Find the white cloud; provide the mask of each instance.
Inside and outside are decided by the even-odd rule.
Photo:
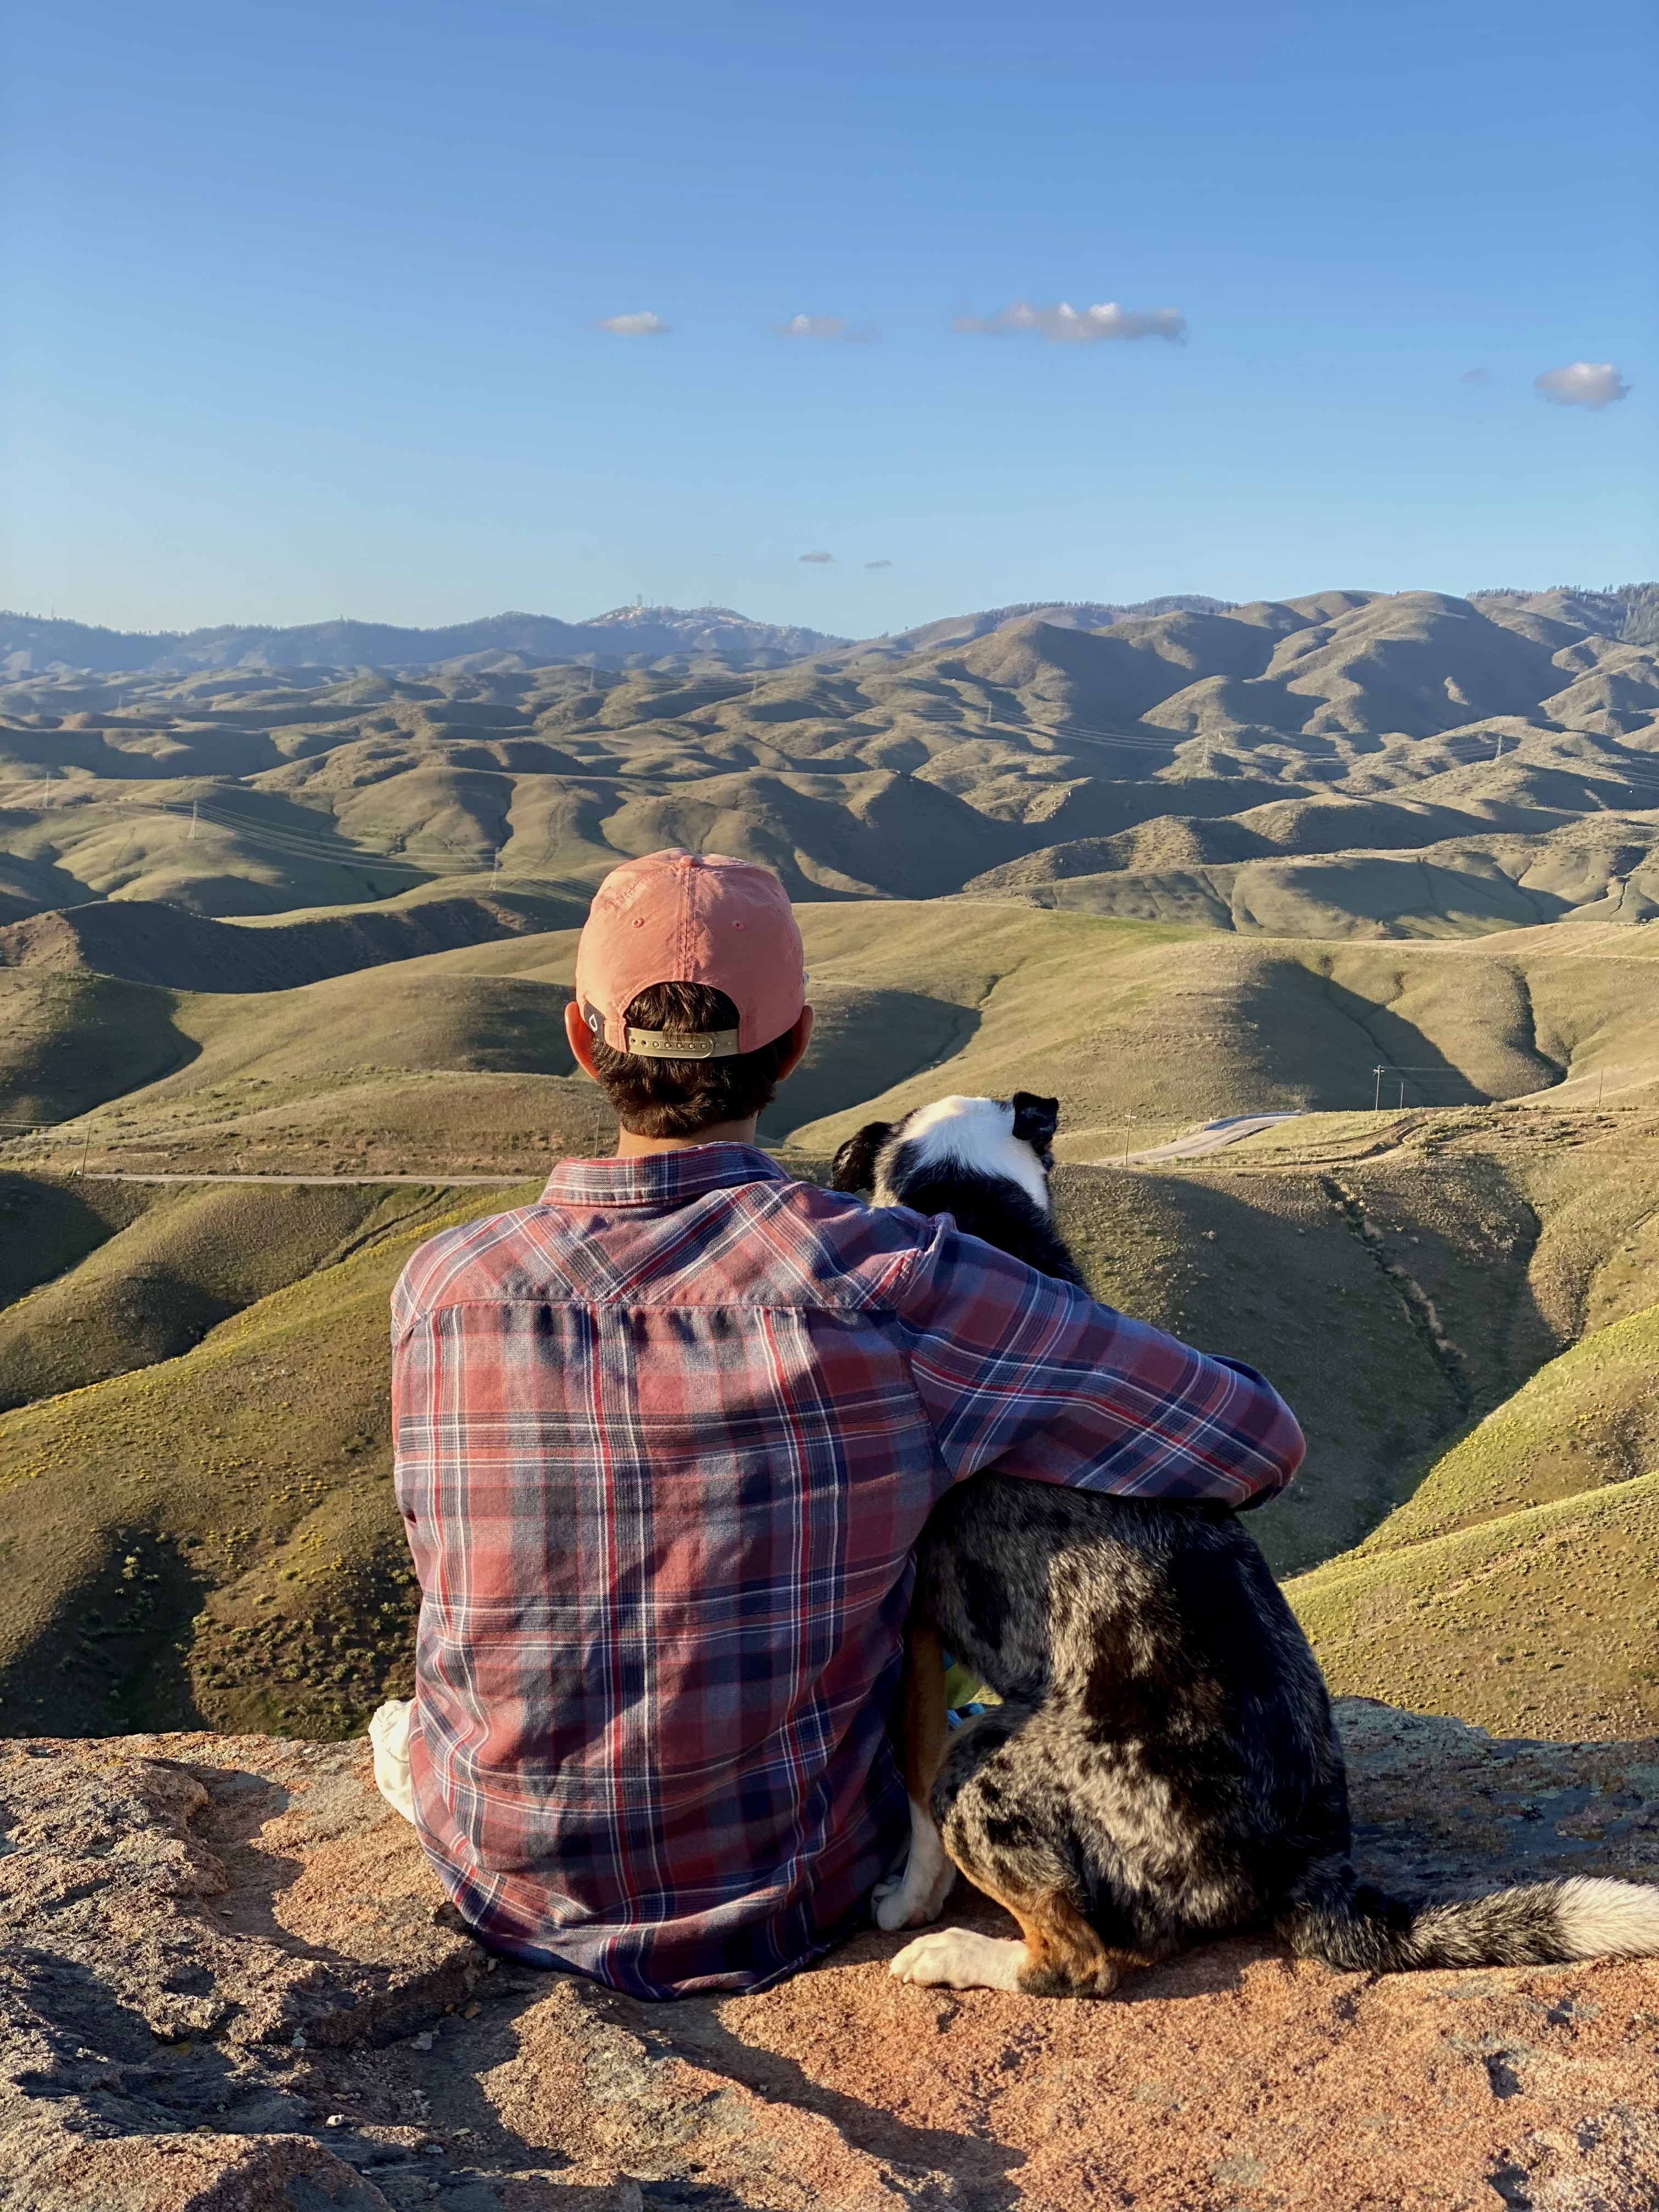
[[[810,564],[821,564],[833,562],[836,558],[831,552],[821,550],[805,552],[799,557],[799,561]]]
[[[864,564],[868,569],[882,569],[890,568],[893,564],[890,559],[883,558],[868,562]]]
[[[785,322],[775,322],[768,326],[773,335],[787,339],[813,339],[823,342],[840,340],[854,344],[878,342],[881,335],[876,325],[868,322],[856,329],[850,328],[843,317],[798,313]]]
[[[957,333],[999,336],[1037,331],[1050,343],[1091,344],[1107,341],[1136,341],[1153,336],[1173,343],[1185,343],[1187,326],[1185,316],[1173,307],[1127,311],[1114,302],[1099,303],[1079,311],[1065,301],[1050,306],[1020,300],[988,318],[958,315],[952,325]]]
[[[625,337],[667,334],[672,327],[660,317],[652,311],[640,311],[617,314],[600,320],[597,327]]]
[[[1563,406],[1582,406],[1596,411],[1626,397],[1631,387],[1613,364],[1578,362],[1542,373],[1534,379],[1534,387],[1545,399]]]
[[[1492,373],[1484,368],[1474,368],[1462,374],[1458,380],[1467,385],[1483,386],[1494,382]]]

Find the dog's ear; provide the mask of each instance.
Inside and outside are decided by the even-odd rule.
[[[1056,1097],[1043,1097],[1022,1091],[1014,1093],[1011,1102],[1014,1113],[1012,1134],[1040,1152],[1047,1152],[1057,1130],[1059,1102]]]
[[[836,1191],[853,1193],[873,1188],[876,1158],[894,1126],[890,1122],[876,1121],[866,1125],[836,1151],[832,1165],[830,1184]]]

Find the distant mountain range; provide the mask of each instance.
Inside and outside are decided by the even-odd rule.
[[[756,622],[729,609],[631,605],[573,624],[552,617],[513,612],[437,629],[407,628],[345,619],[299,626],[223,625],[184,632],[126,632],[70,621],[0,611],[0,676],[13,678],[59,668],[106,673],[160,674],[215,669],[396,668],[463,665],[489,672],[575,662],[615,670],[711,661],[733,668],[770,667],[855,641],[806,628]],[[1102,603],[1024,604],[946,619],[883,641],[900,651],[975,637],[1036,613],[1059,627],[1094,629],[1128,617],[1180,611],[1218,612],[1229,603],[1200,595],[1174,595],[1129,605]]]
[[[416,629],[342,619],[299,626],[222,625],[182,633],[131,633],[62,620],[0,612],[0,671],[13,678],[58,667],[112,673],[155,674],[212,669],[414,667],[470,662],[483,669],[583,661],[610,668],[652,665],[661,659],[712,659],[733,665],[775,665],[848,641],[805,628],[756,623],[730,610],[628,606],[575,624],[550,617],[514,611],[441,629]]]

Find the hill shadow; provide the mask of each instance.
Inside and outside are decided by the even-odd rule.
[[[761,1121],[761,1140],[772,1145],[784,1143],[794,1130],[884,1094],[896,1085],[963,1052],[981,1024],[978,1010],[921,993],[839,985],[808,986],[816,1017],[813,1042],[802,1065],[788,1080]]]
[[[33,1290],[73,1269],[117,1232],[122,1224],[119,1215],[112,1218],[90,1204],[74,1185],[42,1176],[0,1170],[0,1311]]]
[[[1479,1086],[1414,1024],[1406,1018],[1328,976],[1324,989],[1333,1008],[1354,1024],[1374,1044],[1383,1069],[1381,1096],[1383,1104],[1401,1103],[1399,1086],[1404,1083],[1403,1104],[1446,1106],[1491,1103],[1491,1094]]]
[[[6,979],[9,990],[33,997],[27,1027],[15,1012],[9,1042],[0,1042],[0,1121],[45,1122],[69,1120],[179,1071],[198,1057],[202,1046],[176,1026],[173,994],[166,990],[82,972],[32,975],[24,970]]]
[[[0,1702],[8,1737],[43,1732],[108,1737],[157,1729],[195,1729],[209,1724],[198,1706],[188,1663],[188,1626],[204,1603],[209,1582],[185,1545],[168,1534],[129,1524],[103,1532],[101,1560],[53,1610],[42,1630],[20,1646],[0,1674]]]
[[[1510,1397],[1542,1358],[1519,1372],[1509,1362],[1534,1294],[1527,1271],[1531,1240],[1518,1240],[1501,1258],[1486,1243],[1464,1243],[1462,1219],[1431,1181],[1390,1188],[1380,1225],[1365,1209],[1365,1188],[1310,1175],[1252,1177],[1248,1198],[1196,1163],[1151,1172],[1063,1164],[1054,1180],[1057,1218],[1096,1295],[1213,1354],[1240,1359],[1266,1373],[1296,1412],[1308,1438],[1308,1460],[1288,1491],[1249,1516],[1249,1527],[1277,1575],[1300,1574],[1358,1544],[1406,1499],[1465,1426]]]

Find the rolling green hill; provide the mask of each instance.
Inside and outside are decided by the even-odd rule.
[[[422,1194],[413,1230],[382,1212],[376,1236],[213,1328],[192,1351],[0,1417],[0,1727],[10,1731],[102,1734],[155,1726],[254,1727],[323,1736],[356,1732],[377,1699],[406,1681],[413,1603],[406,1552],[389,1481],[387,1296],[404,1261],[432,1229],[477,1210]]]
[[[1620,635],[1607,604],[1585,594],[1483,599],[1340,592],[1225,610],[1182,609],[1083,629],[1060,611],[814,651],[746,674],[720,661],[604,672],[580,660],[480,665],[96,673],[56,667],[0,684],[0,917],[116,898],[241,918],[428,892],[579,896],[617,857],[673,842],[735,852],[775,866],[797,898],[929,897],[960,890],[1257,934],[1362,937],[1481,934],[1584,911],[1634,921],[1659,909],[1659,653]]]
[[[1054,1092],[1062,1103],[1061,1158],[1105,1160],[1202,1118],[1245,1110],[1457,1106],[1525,1097],[1631,1104],[1659,1084],[1659,931],[1575,924],[1466,943],[1404,941],[1388,946],[1255,939],[1014,905],[933,901],[817,903],[799,908],[820,1023],[811,1056],[766,1120],[768,1141],[824,1153],[871,1113],[893,1114],[936,1094],[944,1066],[954,1088],[1003,1094],[1022,1085]],[[15,1115],[68,1122],[16,1148],[19,1162],[93,1166],[483,1173],[551,1149],[591,1149],[610,1127],[595,1090],[574,1076],[562,1030],[577,933],[563,930],[510,935],[275,990],[177,991],[31,967],[0,973],[0,998],[21,1010],[0,1048]]]
[[[1659,1472],[1410,1547],[1387,1559],[1344,1559],[1291,1583],[1286,1590],[1336,1693],[1374,1696],[1421,1711],[1453,1713],[1497,1735],[1577,1740],[1643,1738],[1659,1729]]]
[[[422,1219],[431,1194],[349,1186],[254,1185],[109,1186],[76,1181],[73,1193],[130,1192],[146,1201],[135,1218],[110,1233],[87,1257],[0,1310],[0,1409],[53,1396],[183,1353],[231,1315],[378,1237],[389,1223]]]
[[[0,1723],[12,1728],[196,1724],[349,1733],[405,1665],[411,1601],[388,1483],[386,1298],[398,1267],[431,1227],[514,1200],[513,1192],[37,1183],[13,1177],[14,1206],[144,1197],[136,1215],[59,1227],[59,1272],[0,1314],[0,1376],[33,1401],[0,1416],[0,1546],[9,1570],[0,1608]],[[1304,1477],[1251,1525],[1306,1613],[1340,1686],[1433,1701],[1420,1650],[1441,1650],[1441,1626],[1413,1611],[1452,1540],[1559,1501],[1623,1491],[1651,1444],[1653,1311],[1629,1309],[1659,1253],[1659,1117],[1622,1110],[1581,1115],[1515,1107],[1315,1116],[1184,1170],[1061,1165],[1055,1182],[1061,1220],[1099,1293],[1194,1340],[1265,1367],[1296,1404],[1310,1440]],[[1491,1666],[1512,1716],[1565,1666],[1547,1638]],[[1633,1713],[1583,1669],[1543,1687],[1588,1729]],[[1472,1600],[1443,1624],[1456,1649],[1491,1626]],[[1608,1584],[1607,1606],[1635,1603],[1647,1584],[1629,1573]]]

